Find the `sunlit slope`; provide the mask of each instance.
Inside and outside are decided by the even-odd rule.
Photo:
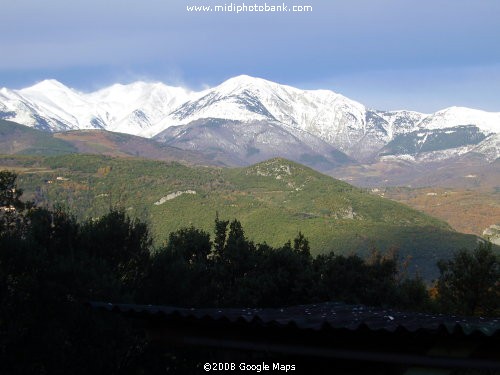
[[[0,119],[0,154],[19,154],[42,155],[57,155],[77,152],[77,149],[70,143],[53,137],[52,134],[38,130],[13,122]]]

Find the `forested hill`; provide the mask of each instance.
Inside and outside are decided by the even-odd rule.
[[[373,246],[383,251],[393,247],[399,248],[402,257],[411,256],[411,263],[426,279],[433,279],[437,273],[436,260],[450,257],[452,250],[464,247],[471,248],[476,245],[476,237],[455,232],[445,223],[398,203],[368,194],[362,190],[287,160],[276,158],[249,167],[232,169],[200,167],[190,167],[176,163],[168,163],[138,159],[124,159],[98,156],[73,154],[53,157],[20,157],[5,156],[0,159],[0,169],[14,169],[19,174],[18,185],[25,190],[25,198],[34,200],[36,204],[63,207],[80,219],[102,216],[112,207],[122,207],[131,217],[137,217],[150,223],[155,241],[162,243],[171,232],[190,225],[210,231],[217,211],[223,218],[238,218],[243,224],[250,239],[257,242],[265,241],[274,247],[280,245],[301,231],[310,241],[312,255],[332,251],[338,254],[358,253],[365,256]]]

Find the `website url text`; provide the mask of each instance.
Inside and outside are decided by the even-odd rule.
[[[283,2],[282,5],[269,5],[265,3],[261,5],[256,4],[248,5],[244,3],[239,4],[229,3],[231,4],[217,5],[213,6],[197,5],[187,5],[185,9],[189,12],[232,12],[236,13],[253,12],[313,12],[313,7],[309,5],[297,5],[289,6]]]

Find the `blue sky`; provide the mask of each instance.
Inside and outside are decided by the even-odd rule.
[[[500,0],[284,0],[287,5],[312,5],[311,13],[195,13],[186,11],[186,5],[258,4],[278,5],[284,2],[273,0],[230,1],[220,0],[43,0],[3,1],[0,28],[0,87],[21,88],[47,78],[54,78],[81,91],[89,91],[117,82],[126,83],[141,79],[155,81],[197,89],[215,85],[234,75],[247,74],[306,89],[322,88],[334,90],[373,108],[384,109],[408,109],[430,112],[452,105],[466,106],[500,112]]]

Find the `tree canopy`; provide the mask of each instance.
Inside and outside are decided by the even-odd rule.
[[[456,312],[466,315],[500,315],[500,262],[498,257],[492,252],[492,243],[486,243],[481,242],[473,252],[463,249],[454,254],[453,258],[447,261],[442,260],[437,263],[440,270],[440,277],[437,283],[437,289],[440,302],[444,310]]]

